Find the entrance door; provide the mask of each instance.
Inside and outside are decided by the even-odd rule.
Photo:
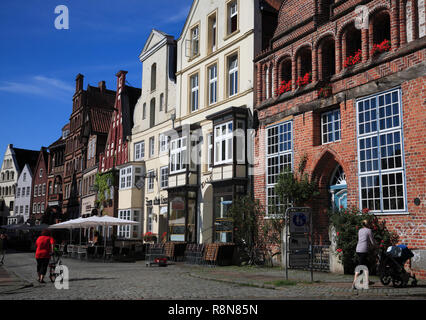
[[[345,174],[342,167],[338,165],[333,173],[330,184],[329,190],[332,196],[332,204],[333,208],[338,209],[343,208],[347,208],[347,187]]]

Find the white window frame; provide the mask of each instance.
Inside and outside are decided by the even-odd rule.
[[[154,170],[149,170],[147,176],[147,192],[152,192],[154,191],[154,187],[155,183],[154,182],[155,178],[154,174]]]
[[[198,25],[191,29],[191,58],[196,56],[200,54],[200,40],[199,42],[200,36],[199,38],[200,30]]]
[[[239,67],[238,54],[233,54],[235,55],[232,55],[227,58],[228,68],[228,96],[230,97],[234,96],[239,93],[238,92],[238,83],[239,83],[238,79]],[[234,59],[236,62],[236,64],[232,66]]]
[[[190,83],[191,93],[190,98],[191,112],[195,112],[195,111],[199,110],[199,74],[197,73],[190,76]],[[195,80],[196,78],[196,82]]]
[[[132,188],[133,175],[134,171],[132,166],[130,166],[120,169],[120,190],[123,190]]]
[[[228,121],[228,122],[217,125],[214,128],[214,164],[217,165],[229,163],[233,161],[233,151],[234,125],[233,121]],[[223,142],[225,145],[225,158],[222,157],[223,153]],[[231,127],[228,126],[231,125]],[[231,150],[231,152],[228,151]]]
[[[169,167],[167,166],[165,166],[160,168],[160,185],[161,189],[167,188],[168,187],[168,183]]]
[[[238,31],[238,0],[234,0],[234,1],[229,2],[228,7],[227,20],[228,18],[228,25],[227,34],[230,35],[237,31]],[[232,20],[234,17],[235,15],[237,20],[237,25],[236,30],[232,31]]]
[[[118,226],[117,235],[119,238],[130,239],[131,237],[131,232],[132,226],[130,225],[125,225],[123,226]],[[129,210],[119,210],[118,215],[119,218],[122,219],[131,221],[132,219],[132,210],[128,209]]]
[[[155,137],[150,137],[149,140],[149,156],[150,158],[154,157],[155,153]]]
[[[209,172],[210,170],[211,172],[214,161],[213,146],[213,132],[211,132],[207,134],[207,168]]]
[[[336,142],[341,140],[341,116],[340,109],[336,109],[321,114],[321,131],[322,145],[326,144]],[[336,139],[336,135],[338,132],[338,139]],[[330,134],[333,136],[329,139]],[[331,131],[329,130],[331,125]],[[331,116],[331,119],[328,117]]]
[[[164,153],[168,152],[169,148],[169,138],[168,136],[164,134],[160,134],[159,137],[159,147],[160,153]]]
[[[286,121],[270,126],[266,128],[265,145],[266,162],[265,160],[266,186],[265,194],[266,202],[266,215],[270,217],[274,216],[269,211],[270,206],[278,207],[281,206],[279,197],[275,192],[275,186],[280,173],[287,167],[293,170],[293,122],[291,121]],[[269,204],[271,199],[274,204]]]
[[[142,142],[135,143],[134,146],[135,157],[135,161],[140,161],[144,160],[145,154],[145,141],[140,141]]]
[[[185,136],[186,137],[182,137],[172,140],[170,143],[170,169],[169,174],[173,174],[186,171],[187,163],[185,163],[187,158],[187,137]],[[179,164],[179,169],[178,167]]]
[[[405,168],[402,106],[402,92],[400,88],[396,88],[356,100],[357,125],[358,169],[359,197],[360,209],[368,208],[370,212],[377,215],[400,214],[406,214],[408,209],[406,175]],[[368,207],[372,200],[374,208],[379,201],[378,209]],[[398,208],[398,200],[402,202],[403,208]],[[391,209],[393,200],[397,208]],[[391,196],[391,189],[398,194]],[[395,182],[391,185],[391,176]],[[385,210],[385,201],[389,207]],[[385,177],[389,181],[386,186]],[[390,149],[393,154],[388,154]],[[400,182],[396,176],[400,176]]]
[[[217,103],[217,89],[218,83],[217,68],[217,64],[214,64],[208,68],[209,83],[209,87],[208,89],[209,95],[208,97],[209,101],[209,105],[213,105],[213,104]]]

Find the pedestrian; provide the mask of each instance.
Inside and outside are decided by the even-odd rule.
[[[362,228],[358,232],[358,240],[356,248],[356,253],[358,257],[359,261],[358,265],[365,265],[368,269],[368,252],[370,248],[376,246],[376,243],[373,236],[372,230],[368,226],[368,221],[363,219],[362,224]],[[359,272],[355,272],[354,280],[352,286],[353,289],[356,289],[355,284],[358,277],[360,273]],[[374,284],[374,282],[370,281],[369,284]]]
[[[4,264],[4,260],[5,254],[7,247],[7,242],[6,235],[3,233],[1,233],[0,236],[0,250],[1,260],[0,262],[2,266]]]
[[[45,228],[42,232],[41,236],[37,239],[36,244],[36,253],[35,258],[36,256],[37,266],[38,280],[40,283],[44,283],[44,277],[46,274],[50,258],[53,252],[54,246],[54,239],[52,238],[49,230]]]

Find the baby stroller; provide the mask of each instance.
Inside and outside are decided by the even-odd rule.
[[[410,278],[413,279],[411,283],[412,286],[416,286],[417,282],[416,278],[407,273],[404,266],[407,260],[415,255],[407,248],[403,249],[402,247],[398,246],[392,246],[387,248],[386,252],[382,251],[379,255],[379,262],[378,271],[381,283],[386,286],[392,281],[394,287],[403,287],[407,286]]]
[[[50,274],[49,276],[52,283],[54,283],[57,277],[62,276],[62,272],[64,272],[60,269],[57,273],[56,269],[57,264],[58,265],[62,265],[62,263],[61,259],[62,253],[56,248],[55,248],[49,262],[49,270]]]

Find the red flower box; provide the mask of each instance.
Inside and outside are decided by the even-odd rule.
[[[371,56],[374,57],[374,56],[384,52],[390,51],[391,47],[390,41],[386,39],[379,44],[374,44],[372,49],[371,52]]]
[[[362,58],[362,53],[361,49],[358,49],[354,56],[348,56],[345,60],[343,64],[343,68],[346,68],[354,65],[360,62],[361,62]]]

